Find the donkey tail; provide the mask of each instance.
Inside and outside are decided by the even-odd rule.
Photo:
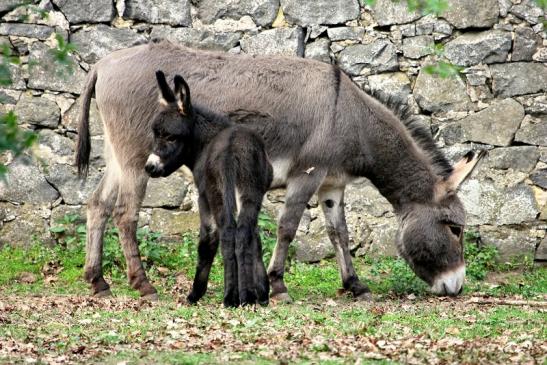
[[[78,134],[76,158],[75,160],[79,177],[86,178],[89,170],[89,162],[91,147],[89,128],[89,119],[91,98],[92,98],[94,92],[97,79],[97,75],[96,68],[92,68],[87,77],[86,84],[81,95],[82,101],[80,111],[80,119],[78,129]]]
[[[226,154],[225,164],[224,187],[223,195],[224,197],[224,214],[227,221],[225,222],[228,226],[235,227],[236,225],[236,219],[235,215],[237,210],[236,189],[236,185],[235,168],[233,159],[229,158],[230,154]]]

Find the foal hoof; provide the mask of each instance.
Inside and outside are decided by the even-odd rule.
[[[153,293],[145,295],[140,298],[140,301],[145,302],[155,302],[159,301],[159,297],[157,293]]]
[[[112,297],[112,293],[110,289],[106,289],[93,294],[94,297],[97,298],[105,298]]]
[[[357,301],[364,302],[371,302],[373,301],[373,297],[371,293],[372,292],[365,292],[355,297],[356,302]]]
[[[274,303],[289,304],[293,303],[293,300],[286,291],[281,293],[275,293],[270,296],[270,298],[273,304]]]

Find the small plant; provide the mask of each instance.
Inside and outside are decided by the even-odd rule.
[[[259,232],[261,240],[263,252],[263,259],[266,264],[267,265],[271,259],[276,242],[277,226],[275,220],[267,214],[261,211],[258,218],[258,222]]]
[[[76,50],[76,46],[71,43],[66,41],[61,34],[57,33],[56,32],[55,37],[57,45],[56,47],[49,50],[55,62],[60,66],[57,71],[63,77],[66,71],[69,75],[70,74],[74,73],[75,63],[70,57]]]
[[[449,8],[449,3],[445,0],[407,0],[407,7],[409,12],[419,11],[423,14],[434,14],[438,16],[444,12]],[[376,0],[362,0],[362,4],[366,6],[373,6],[376,4]],[[397,0],[392,0],[392,2],[400,2]],[[539,0],[537,1],[543,1]]]
[[[464,255],[466,263],[466,273],[468,277],[477,280],[481,280],[485,279],[488,272],[496,269],[497,248],[492,245],[481,245],[478,234],[474,232],[467,232],[465,236],[464,251]]]

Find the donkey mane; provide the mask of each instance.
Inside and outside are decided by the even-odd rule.
[[[453,171],[452,164],[448,161],[444,155],[439,149],[432,137],[431,133],[423,124],[417,116],[413,114],[409,106],[398,101],[393,96],[378,90],[372,90],[369,94],[380,102],[395,114],[406,128],[412,138],[417,144],[427,155],[430,159],[435,172],[440,176],[444,178],[448,177]]]

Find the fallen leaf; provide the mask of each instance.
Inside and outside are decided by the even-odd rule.
[[[21,273],[18,280],[22,283],[29,284],[35,283],[37,281],[36,276],[32,273],[28,272],[25,272]]]

